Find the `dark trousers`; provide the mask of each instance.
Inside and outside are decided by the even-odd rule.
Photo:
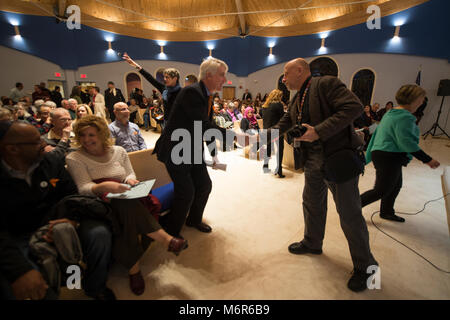
[[[80,227],[78,233],[82,247],[87,269],[82,280],[82,285],[86,294],[90,296],[94,296],[102,292],[106,285],[109,265],[111,261],[111,257],[112,235],[110,229],[102,221],[86,219],[81,221]],[[23,254],[33,267],[35,269],[41,272],[39,266],[35,263],[33,258],[29,256],[29,249],[28,244],[30,236],[15,239],[16,246]],[[11,284],[0,273],[0,296],[3,299],[15,299],[11,288]],[[53,300],[58,298],[52,289],[48,289],[45,299]],[[61,273],[65,273],[67,270],[61,270]]]
[[[380,214],[383,215],[391,215],[395,214],[394,205],[396,199],[402,187],[402,166],[405,162],[405,156],[401,154],[379,151],[374,151],[372,154],[372,159],[376,172],[376,176],[375,185],[373,189],[366,192],[361,195],[361,201],[362,207],[381,199]]]
[[[195,165],[186,165],[188,164],[175,165],[169,161],[166,165],[167,170],[174,184],[174,194],[173,203],[169,214],[160,222],[167,232],[174,236],[178,236],[184,223],[191,224],[199,224],[202,220],[204,209],[207,203],[212,187],[212,183],[205,164]]]
[[[370,250],[368,229],[364,218],[362,214],[358,185],[359,177],[356,177],[346,182],[337,184],[326,180],[321,170],[323,162],[323,158],[320,144],[307,149],[308,153],[304,168],[305,180],[305,184],[303,192],[303,209],[305,226],[303,243],[308,247],[314,249],[322,249],[325,232],[327,209],[328,188],[332,193],[333,197],[340,220],[341,227],[347,239],[354,267],[359,270],[366,272],[368,266],[377,264]]]

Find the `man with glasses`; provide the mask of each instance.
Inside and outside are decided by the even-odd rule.
[[[2,196],[2,208],[0,216],[0,299],[30,299],[34,300],[47,299],[57,299],[56,295],[46,282],[42,272],[29,253],[29,242],[31,234],[46,223],[47,218],[53,207],[63,198],[77,193],[77,188],[65,167],[65,161],[55,152],[45,153],[45,142],[41,137],[38,130],[30,124],[23,122],[0,121],[0,192]],[[82,218],[77,229],[87,266],[83,279],[83,289],[88,296],[102,300],[115,299],[114,293],[106,287],[106,282],[110,257],[112,237],[109,228],[101,221]],[[49,221],[51,225],[66,222],[78,225],[75,221],[64,219]]]
[[[50,152],[54,150],[57,146],[67,151],[69,150],[70,145],[70,141],[69,139],[72,132],[72,120],[70,114],[66,109],[62,108],[58,108],[50,113],[51,122],[53,126],[48,133],[43,136],[44,139],[47,144],[45,148],[45,152]]]

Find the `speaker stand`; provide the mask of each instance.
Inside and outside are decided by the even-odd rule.
[[[428,131],[423,134],[423,138],[426,139],[428,135],[432,134],[433,138],[436,134],[436,130],[439,129],[450,139],[450,137],[445,131],[439,124],[439,120],[441,115],[445,96],[443,96],[442,99],[440,107],[436,121]]]

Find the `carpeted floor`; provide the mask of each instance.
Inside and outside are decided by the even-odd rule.
[[[189,247],[177,258],[159,244],[153,244],[146,253],[141,262],[143,274],[146,280],[146,292],[137,298],[129,289],[127,271],[118,265],[112,267],[107,285],[113,289],[118,299],[392,299],[450,299],[450,275],[437,270],[418,256],[377,230],[371,222],[371,214],[380,208],[378,202],[364,208],[363,213],[368,225],[370,236],[371,249],[381,268],[381,289],[355,293],[347,289],[346,284],[350,276],[352,265],[347,243],[339,224],[338,216],[330,192],[328,206],[327,226],[322,255],[318,256],[312,255],[298,256],[290,254],[287,249],[289,244],[302,239],[304,225],[301,204],[301,194],[304,182],[303,174],[285,170],[286,179],[280,179],[272,174],[262,174],[262,161],[244,159],[242,150],[219,154],[219,159],[229,166],[226,172],[209,169],[213,187],[203,219],[214,228],[212,233],[204,234],[187,227],[181,233],[189,242]],[[406,222],[402,224],[379,219],[378,215],[373,216],[374,222],[385,231],[420,253],[440,268],[450,271],[450,241],[444,199],[429,204],[423,212],[415,216],[405,216]],[[422,209],[425,202],[442,196],[441,180],[442,168],[433,170],[414,159],[404,171],[403,187],[396,203],[396,210],[402,212],[416,212]],[[446,166],[450,165],[450,140],[429,138],[421,143],[423,149]],[[366,173],[360,180],[360,191],[364,192],[374,186],[374,165],[368,164]],[[148,147],[153,147],[158,135],[152,132],[143,131]]]

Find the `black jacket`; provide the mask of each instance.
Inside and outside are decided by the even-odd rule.
[[[194,159],[195,154],[201,154],[203,160],[203,134],[208,129],[216,129],[220,131],[225,142],[226,130],[217,126],[212,119],[213,113],[211,109],[208,117],[208,97],[205,85],[201,81],[180,90],[174,103],[172,111],[165,128],[155,146],[154,153],[156,153],[159,160],[165,163],[171,160],[171,153],[173,148],[180,143],[182,143],[182,138],[178,141],[171,141],[172,133],[177,129],[186,129],[190,134],[190,143],[189,143],[191,155],[190,160],[192,164],[199,162]],[[194,136],[194,121],[201,123],[201,136]],[[183,150],[179,154],[183,157]]]
[[[173,92],[170,94],[168,94],[167,100],[163,100],[164,104],[164,121],[168,121],[170,114],[177,96],[181,90],[180,86],[180,90]],[[150,82],[162,95],[164,91],[168,88],[164,85],[166,84],[161,83],[155,79],[152,75],[142,68],[139,72],[144,76],[146,80]]]
[[[116,93],[115,97],[112,92],[111,93],[109,88],[105,90],[104,95],[105,101],[105,105],[108,110],[113,110],[113,107],[115,103],[120,102],[125,102],[125,99],[120,89],[116,88],[115,87]]]
[[[65,168],[65,163],[60,154],[52,152],[46,154],[32,175],[32,183],[31,187],[23,180],[11,177],[4,166],[0,163],[0,192],[2,195],[2,209],[0,215],[0,272],[11,282],[32,269],[32,267],[15,244],[13,237],[29,235],[47,222],[48,214],[56,203],[66,196],[77,193],[77,188],[71,177]]]
[[[285,112],[284,111],[283,105],[280,101],[276,103],[270,103],[268,107],[266,108],[262,108],[263,112],[263,129],[267,129],[273,126],[278,123],[278,122],[283,116]]]

